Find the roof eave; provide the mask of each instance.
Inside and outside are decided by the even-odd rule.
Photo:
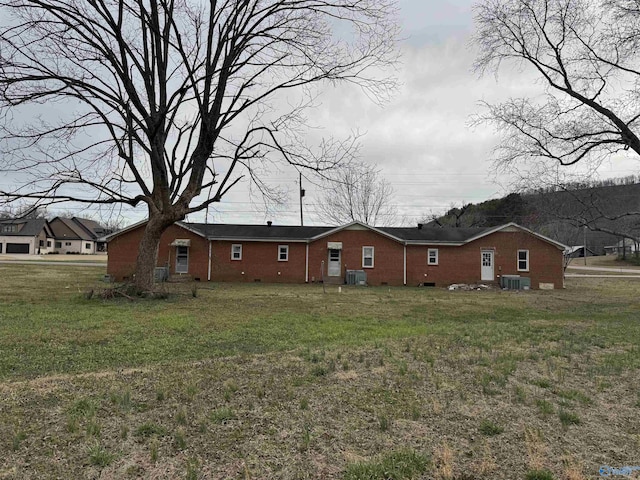
[[[375,227],[370,226],[359,221],[354,221],[347,224],[340,226],[318,235],[309,238],[309,243],[314,241],[319,240],[332,234],[339,232],[355,225],[359,225],[390,239],[391,239],[399,243],[405,243],[404,239],[397,237]]]

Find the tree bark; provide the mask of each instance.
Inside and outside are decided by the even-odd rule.
[[[138,292],[145,292],[152,291],[154,287],[154,279],[155,269],[158,259],[158,251],[161,237],[163,232],[177,220],[171,215],[156,212],[154,213],[150,212],[148,221],[144,229],[143,235],[139,245],[135,274],[134,285]]]

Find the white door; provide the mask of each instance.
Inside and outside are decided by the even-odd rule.
[[[175,272],[179,274],[184,273],[188,273],[188,263],[189,265],[188,256],[188,247],[184,246],[176,246],[176,261]]]
[[[481,250],[481,281],[494,281],[494,252],[491,250]]]
[[[328,276],[341,276],[341,250],[337,249],[329,249],[328,260]]]

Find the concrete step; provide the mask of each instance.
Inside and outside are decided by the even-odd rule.
[[[327,285],[343,285],[345,282],[343,277],[324,276],[324,283]]]
[[[193,280],[192,279],[191,275],[187,274],[171,274],[168,279],[167,281],[171,283],[189,282]]]

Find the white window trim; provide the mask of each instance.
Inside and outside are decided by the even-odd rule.
[[[289,253],[289,245],[279,245],[278,248],[278,261],[280,262],[284,262],[288,261]],[[283,253],[282,249],[284,249],[285,257],[286,258],[281,258],[281,253]]]
[[[438,265],[439,263],[439,252],[437,248],[429,248],[427,254],[427,264],[430,265]],[[431,253],[435,253],[435,262],[431,262],[432,256],[431,258]]]
[[[374,260],[375,256],[375,250],[373,246],[363,246],[362,249],[362,268],[374,268],[375,262]],[[365,253],[366,249],[371,249],[371,257],[370,255],[371,261],[371,265],[365,265],[365,258],[369,258],[365,256]]]
[[[231,260],[234,261],[238,261],[242,260],[242,244],[232,244],[231,247]],[[234,250],[237,248],[235,247],[239,247],[239,257],[237,258],[234,257]]]
[[[529,250],[525,250],[523,249],[517,251],[517,271],[528,272],[529,270],[529,265],[530,257]],[[520,258],[520,253],[522,252],[526,252],[526,268],[524,269],[520,268],[520,262],[522,261]]]

